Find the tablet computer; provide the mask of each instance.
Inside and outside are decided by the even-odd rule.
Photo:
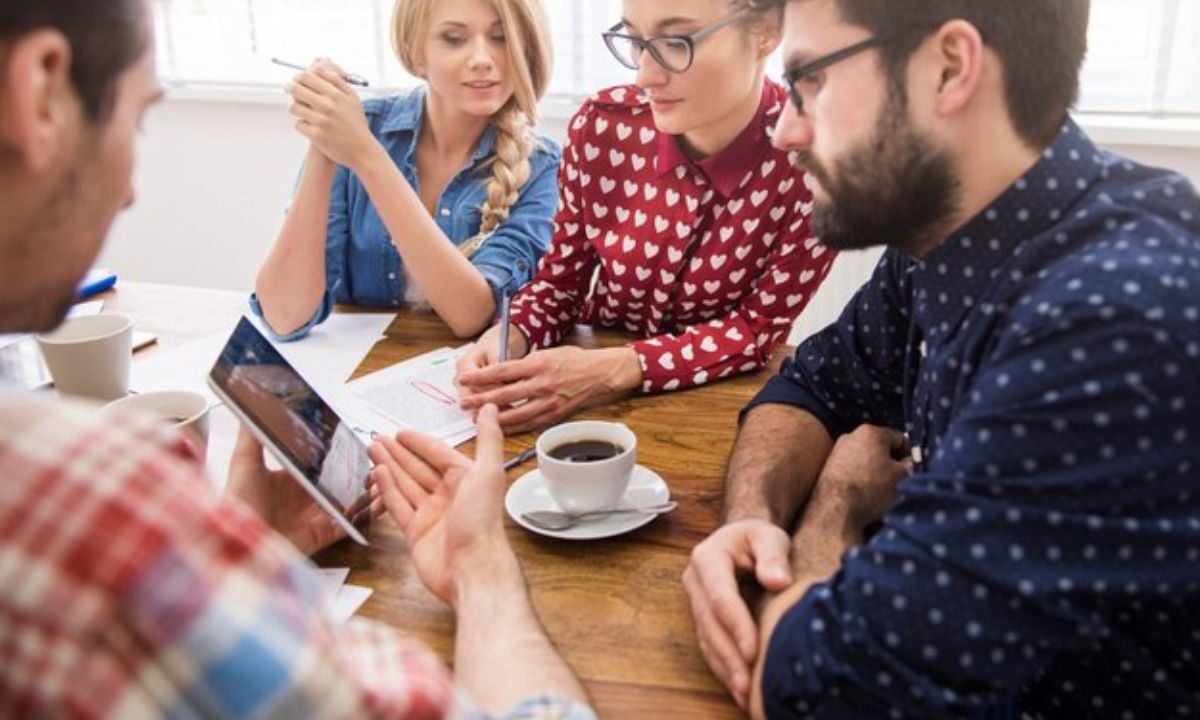
[[[331,515],[352,539],[365,546],[367,542],[354,523],[369,514],[370,497],[367,481],[372,465],[367,455],[366,443],[311,386],[279,352],[255,325],[243,317],[226,343],[208,377],[208,383],[214,392],[269,450],[321,508]]]

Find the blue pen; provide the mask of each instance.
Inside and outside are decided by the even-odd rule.
[[[349,84],[361,87],[369,87],[369,83],[365,78],[351,73],[343,75],[343,79]],[[272,57],[271,62],[280,66],[303,71],[309,70],[310,68],[296,63],[285,61],[281,59]]]
[[[501,326],[500,346],[498,362],[503,363],[507,361],[509,349],[510,321],[512,293],[511,289],[506,289],[502,295],[501,316],[500,320]]]

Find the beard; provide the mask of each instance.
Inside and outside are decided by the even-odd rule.
[[[13,270],[15,281],[10,281],[0,294],[0,332],[44,332],[57,328],[74,304],[77,284],[94,258],[94,253],[82,258],[68,242],[88,230],[80,221],[81,206],[87,206],[84,190],[86,168],[74,164],[65,169],[55,186],[29,217],[29,222],[11,238],[9,247],[3,249],[6,260],[4,264]]]
[[[838,250],[856,250],[885,245],[899,248],[910,253],[934,241],[959,206],[961,186],[949,154],[911,126],[902,89],[893,87],[875,128],[874,136],[827,166],[809,153],[801,153],[796,163],[819,181],[828,196],[827,201],[814,203],[813,229],[822,244]]]

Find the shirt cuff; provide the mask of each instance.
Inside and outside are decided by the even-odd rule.
[[[495,267],[476,265],[476,269],[480,272],[492,291],[494,303],[494,310],[493,321],[497,321],[500,315],[505,291],[511,291],[514,295],[520,286],[520,278],[509,272]]]
[[[309,334],[314,327],[324,322],[332,312],[334,304],[333,295],[326,290],[322,299],[321,304],[313,316],[307,323],[296,330],[285,335],[280,335],[270,326],[265,317],[256,293],[252,293],[249,299],[250,308],[255,315],[263,320],[263,325],[273,340],[277,342],[292,342],[301,339]]]
[[[806,717],[816,714],[819,709],[816,702],[821,696],[822,689],[817,670],[809,656],[812,649],[806,634],[809,629],[803,623],[812,622],[811,615],[805,611],[805,603],[803,599],[785,612],[777,624],[769,640],[760,686],[764,710],[767,717],[789,717],[795,714]]]
[[[490,716],[474,710],[467,711],[463,717],[467,720],[596,720],[597,716],[590,707],[569,699],[557,696],[543,695],[523,701],[507,712],[497,716]]]

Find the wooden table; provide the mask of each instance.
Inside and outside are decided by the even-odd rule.
[[[692,548],[718,526],[724,466],[735,435],[737,413],[770,375],[767,371],[687,392],[634,399],[581,414],[580,418],[625,422],[639,437],[639,461],[663,475],[679,508],[634,532],[613,539],[583,542],[554,540],[530,533],[508,521],[509,537],[523,565],[535,606],[551,638],[586,685],[602,718],[732,718],[742,716],[707,667],[698,650],[681,577]],[[395,525],[387,518],[371,527],[372,546],[363,548],[346,541],[316,557],[318,564],[352,567],[350,582],[375,589],[360,615],[382,621],[424,641],[448,661],[452,658],[453,613],[426,591],[408,564],[406,543]],[[140,329],[157,333],[164,348],[226,329],[247,304],[242,293],[121,282],[119,294],[109,297],[109,306],[133,316]],[[462,344],[433,315],[402,312],[356,372],[356,377],[440,347]],[[621,344],[622,336],[580,330],[573,341],[586,347]],[[510,456],[533,445],[534,434],[509,437],[505,447]],[[531,463],[511,472],[510,482],[535,466]],[[787,353],[781,348],[772,367]]]

